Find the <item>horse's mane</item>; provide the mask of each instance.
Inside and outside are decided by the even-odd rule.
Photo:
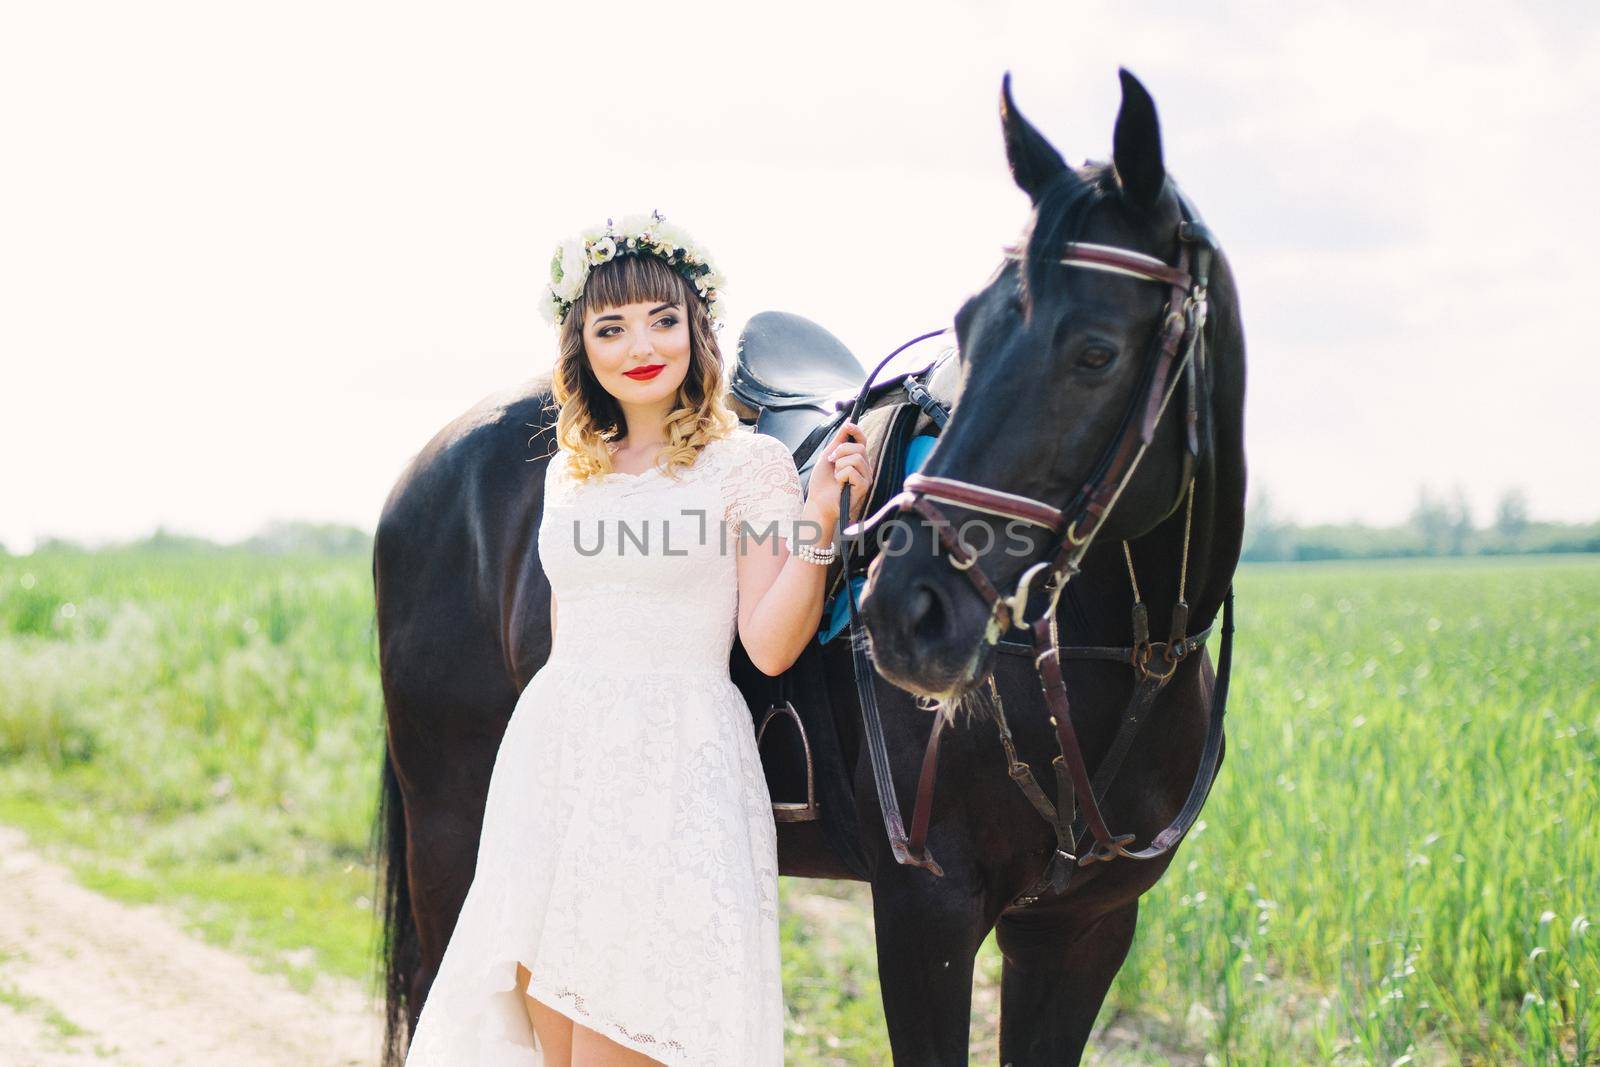
[[[1022,277],[1022,300],[1025,313],[1031,313],[1031,293],[1043,291],[1048,282],[1046,271],[1055,265],[1065,244],[1079,238],[1093,208],[1107,198],[1118,195],[1120,189],[1113,166],[1103,162],[1091,162],[1078,169],[1066,168],[1042,191],[1025,237],[1025,256]]]

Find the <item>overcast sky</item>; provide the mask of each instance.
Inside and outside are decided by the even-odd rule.
[[[550,366],[555,336],[536,309],[554,243],[593,221],[657,207],[708,245],[729,277],[727,350],[749,314],[781,307],[822,321],[870,364],[903,339],[943,324],[991,272],[1028,212],[1006,169],[996,111],[1001,74],[1009,68],[1019,106],[1072,163],[1108,156],[1122,63],[1152,90],[1163,124],[1167,163],[1219,234],[1240,281],[1249,352],[1248,441],[1253,482],[1298,520],[1402,520],[1421,486],[1464,487],[1483,521],[1505,488],[1524,487],[1536,517],[1600,519],[1596,293],[1600,291],[1600,218],[1592,194],[1600,147],[1600,10],[1589,4],[1224,5],[935,3],[757,4],[545,5],[205,2],[6,4],[0,22],[0,540],[16,552],[51,534],[98,542],[167,527],[232,540],[277,517],[346,521],[369,528],[401,467],[440,426],[484,395]]]

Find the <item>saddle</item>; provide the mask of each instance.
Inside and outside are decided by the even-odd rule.
[[[801,316],[781,311],[764,311],[751,318],[739,338],[730,391],[750,410],[757,431],[781,440],[799,460],[803,445],[807,456],[816,450],[813,432],[838,411],[838,403],[855,397],[866,372],[842,342],[821,326]]]
[[[841,591],[847,578],[859,589],[879,548],[875,538],[850,554],[850,576],[839,559],[828,567],[824,613],[818,637],[782,677],[774,679],[755,670],[736,643],[731,673],[751,706],[775,820],[782,822],[822,821],[824,837],[846,863],[865,876],[865,862],[856,839],[851,770],[845,764],[828,697],[822,647],[843,632],[846,603]],[[847,347],[825,328],[799,315],[767,310],[751,318],[739,339],[731,389],[743,422],[784,442],[793,457],[805,492],[821,446],[831,439],[860,393],[867,373]],[[900,491],[905,475],[924,459],[949,404],[933,400],[936,394],[948,396],[954,344],[937,336],[910,346],[878,370],[859,418],[874,479],[860,514],[870,514]]]

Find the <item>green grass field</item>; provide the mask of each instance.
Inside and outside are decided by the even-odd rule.
[[[1142,910],[1138,940],[1102,1020],[1133,1040],[1135,1061],[1266,1063],[1600,1063],[1600,557],[1561,558],[1248,567],[1238,582],[1239,631],[1226,763],[1200,824]],[[366,978],[372,949],[370,833],[382,725],[368,571],[364,561],[114,552],[0,558],[0,818],[70,862],[88,885],[117,897],[177,903],[204,935],[304,980],[317,970]],[[861,886],[784,880],[788,1058],[797,1065],[887,1062],[867,902]],[[974,1012],[974,1062],[994,1062],[998,960],[991,941],[982,950]]]

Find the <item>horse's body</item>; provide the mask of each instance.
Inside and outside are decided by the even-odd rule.
[[[549,590],[535,542],[551,419],[548,379],[535,379],[475,407],[442,430],[405,471],[385,506],[375,541],[374,574],[388,738],[379,826],[383,846],[389,1064],[398,1063],[470,885],[490,772],[499,741],[518,696],[550,652]],[[1160,877],[1167,861],[1098,863],[1061,894],[1018,906],[1055,849],[1055,835],[1008,778],[994,720],[975,716],[944,735],[928,842],[945,874],[896,863],[887,843],[863,740],[850,643],[840,638],[821,649],[840,751],[854,778],[854,861],[830,845],[817,822],[778,823],[780,869],[785,875],[870,880],[885,1012],[897,1064],[965,1064],[975,951],[992,928],[1005,955],[1001,1059],[1016,1065],[1074,1062],[1132,937],[1138,897]],[[874,678],[897,794],[908,805],[928,738],[929,716],[907,691],[950,693],[963,687],[949,667],[962,636],[953,611],[932,642],[932,626],[898,628],[910,614],[888,591],[903,582],[948,608],[958,603],[939,583],[944,562],[918,552],[880,560],[862,603],[874,647],[905,689]],[[1242,393],[1242,348],[1224,264],[1215,285],[1216,337],[1217,446],[1203,468],[1189,578],[1197,620],[1214,615],[1237,557],[1244,475],[1238,422]],[[1162,692],[1147,730],[1105,800],[1119,827],[1147,837],[1172,817],[1193,778],[1209,683],[1196,656]],[[1048,395],[1037,380],[1005,383],[972,374],[970,359],[961,382],[970,414],[953,417],[927,466],[1017,487],[1042,470],[1037,450],[1054,448],[1048,425],[1026,421]],[[1126,644],[1129,595],[1120,557],[1108,542],[1094,551],[1063,599],[1064,628],[1074,641]],[[1024,760],[1047,768],[1055,743],[1031,658],[1001,655],[986,663]],[[1127,666],[1090,662],[1071,666],[1068,679],[1084,751],[1092,763],[1106,749],[1131,683]],[[1160,605],[1174,597],[1181,518],[1144,515],[1148,527],[1130,531],[1147,601]],[[1162,462],[1152,462],[1142,492],[1160,496]],[[1011,434],[997,434],[993,420],[1008,410]]]

